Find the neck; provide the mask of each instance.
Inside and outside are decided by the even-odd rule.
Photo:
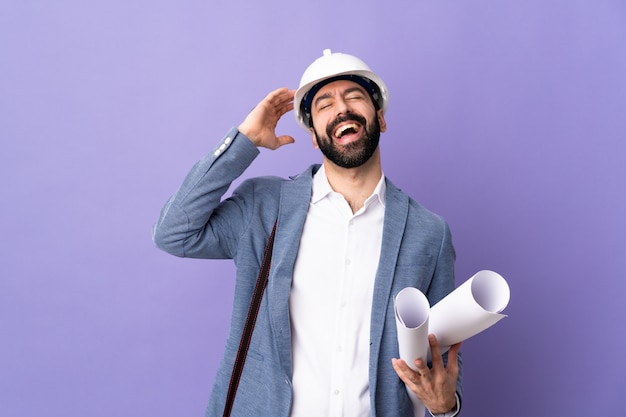
[[[344,168],[337,165],[324,158],[324,165],[327,177],[330,185],[334,191],[342,194],[350,206],[353,213],[357,212],[363,205],[366,200],[374,191],[382,175],[382,170],[380,160],[379,150],[377,149],[370,159],[364,164],[358,167],[352,168]]]

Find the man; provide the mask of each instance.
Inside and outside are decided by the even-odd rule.
[[[277,224],[270,274],[232,411],[233,416],[414,416],[406,387],[413,391],[433,415],[452,416],[458,414],[462,392],[459,343],[442,356],[434,336],[429,339],[433,359],[431,367],[417,359],[413,370],[399,359],[393,299],[401,289],[411,285],[425,293],[432,305],[454,289],[454,251],[447,223],[402,193],[382,173],[379,143],[380,133],[386,130],[387,89],[383,81],[355,56],[327,51],[306,69],[297,92],[283,87],[268,94],[210,154],[197,163],[163,209],[153,232],[155,244],[176,256],[207,258],[231,258],[237,263],[237,277],[230,333],[207,411],[207,416],[221,415],[236,354],[267,241],[275,223]],[[276,136],[275,129],[280,117],[293,109],[299,124],[311,135],[314,147],[321,150],[323,162],[288,180],[271,177],[247,179],[225,200],[222,195],[259,154],[259,147],[275,149],[295,141],[291,136]]]

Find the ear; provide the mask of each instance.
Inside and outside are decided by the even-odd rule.
[[[386,123],[384,116],[383,110],[381,109],[380,108],[377,112],[378,122],[379,120],[380,130],[381,132],[385,132],[387,128]]]
[[[318,146],[317,138],[315,134],[314,128],[312,127],[309,129],[311,133],[312,142],[314,149],[319,149],[319,144]]]

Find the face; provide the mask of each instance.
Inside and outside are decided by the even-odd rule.
[[[362,165],[370,159],[378,147],[380,133],[385,131],[386,127],[382,110],[377,111],[369,94],[359,84],[346,80],[339,80],[326,85],[319,90],[313,99],[311,106],[311,117],[313,121],[312,133],[314,145],[320,149],[325,157],[336,165],[345,168],[354,168]]]

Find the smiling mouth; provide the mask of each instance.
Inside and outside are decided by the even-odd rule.
[[[348,123],[342,125],[335,130],[334,135],[335,137],[339,139],[340,138],[346,134],[350,134],[357,133],[359,129],[359,125],[355,123]]]

